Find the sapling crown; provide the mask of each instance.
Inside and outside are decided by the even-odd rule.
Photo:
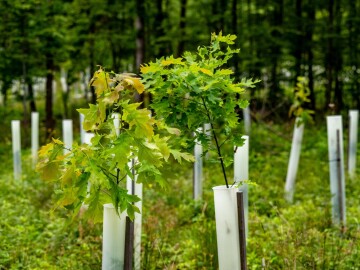
[[[153,117],[148,109],[138,107],[142,104],[134,102],[134,93],[141,94],[144,90],[144,85],[135,75],[126,73],[122,74],[107,72],[100,67],[91,80],[90,85],[94,87],[97,95],[97,104],[90,104],[88,108],[77,110],[84,115],[83,129],[95,133],[90,144],[79,145],[75,143],[66,155],[63,154],[64,143],[57,139],[53,139],[52,142],[42,147],[39,152],[39,161],[37,169],[45,180],[53,180],[58,184],[57,199],[57,206],[71,209],[75,217],[83,203],[88,204],[87,216],[96,222],[102,220],[102,210],[105,203],[112,203],[117,211],[127,211],[128,216],[133,219],[134,213],[139,211],[134,204],[139,198],[127,192],[124,182],[127,175],[134,179],[133,171],[137,174],[137,182],[148,183],[156,183],[163,187],[166,183],[161,176],[161,168],[171,155],[178,161],[194,159],[191,155],[182,152],[173,148],[171,142],[172,135],[177,135],[181,132],[174,128],[170,128],[160,120]],[[119,125],[114,125],[113,113],[119,114]],[[135,158],[136,162],[129,168],[129,161]],[[86,190],[90,182],[90,192]]]
[[[202,46],[198,48],[196,53],[185,52],[183,57],[177,58],[171,56],[159,59],[147,65],[142,66],[141,71],[145,87],[153,96],[153,102],[151,106],[157,115],[163,118],[168,125],[178,128],[187,134],[191,134],[198,128],[209,122],[211,128],[212,138],[215,143],[215,148],[211,145],[208,137],[195,131],[195,137],[187,136],[187,145],[193,146],[194,139],[203,143],[204,153],[214,151],[221,166],[225,183],[229,187],[225,167],[232,163],[232,158],[224,154],[223,150],[225,143],[241,146],[243,142],[237,109],[246,107],[250,104],[242,95],[246,88],[254,88],[258,80],[247,79],[243,78],[240,82],[236,82],[232,70],[227,65],[232,56],[239,53],[239,49],[232,49],[236,39],[235,35],[224,35],[220,34],[212,34],[210,46]]]

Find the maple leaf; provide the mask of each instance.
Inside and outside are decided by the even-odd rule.
[[[108,73],[106,72],[100,67],[98,71],[95,72],[93,77],[89,84],[94,87],[95,87],[95,89],[97,96],[99,96],[109,88],[109,84],[113,81],[110,78]]]
[[[71,185],[73,181],[76,177],[75,171],[75,167],[74,166],[70,166],[63,172],[61,177],[60,178],[61,184],[64,186]]]
[[[59,173],[59,166],[58,162],[54,161],[52,161],[41,165],[37,168],[40,172],[41,174],[41,178],[45,180],[50,181],[58,179]]]
[[[215,73],[218,75],[230,75],[234,73],[231,69],[222,69],[220,70],[219,70]]]
[[[64,143],[58,139],[52,138],[52,140],[55,144],[64,145]]]
[[[140,69],[140,72],[143,74],[151,73],[155,73],[161,70],[161,67],[160,67],[156,65],[154,64],[156,63],[152,63],[149,65],[142,65]]]
[[[40,158],[41,157],[48,155],[49,152],[53,150],[54,146],[54,144],[53,143],[49,143],[45,145],[40,148],[38,152]]]
[[[112,153],[114,156],[114,161],[118,163],[117,165],[120,169],[125,167],[128,161],[128,156],[130,155],[131,151],[131,146],[133,143],[133,138],[127,133],[121,133],[117,139],[114,144],[114,147],[110,149],[107,153],[107,154],[111,155]]]
[[[99,105],[89,104],[89,108],[85,109],[77,109],[78,112],[84,115],[84,119],[83,126],[85,130],[96,130],[101,123],[105,120],[106,114],[106,105],[103,103],[99,103]]]
[[[175,58],[172,56],[171,56],[167,58],[166,59],[161,61],[161,65],[165,67],[166,66],[172,65],[175,64],[181,65],[185,65],[186,64],[181,61],[184,59],[180,58]]]
[[[118,101],[120,96],[119,97],[119,92],[117,91],[112,91],[110,92],[105,94],[105,97],[103,98],[103,102],[107,104],[112,105]]]
[[[140,94],[144,92],[144,86],[141,82],[139,78],[129,77],[128,77],[124,79],[124,83],[125,82],[130,86],[131,86]]]
[[[213,74],[210,70],[203,68],[198,69],[203,73],[210,76],[213,76]]]
[[[85,213],[86,217],[87,217],[92,220],[96,223],[102,222],[103,218],[103,204],[106,203],[106,202],[98,189],[95,189],[95,191],[90,193],[89,199],[88,197],[85,202],[89,204],[88,208],[86,212]]]
[[[153,124],[155,123],[154,119],[152,119],[150,115],[150,111],[146,109],[138,109],[136,108],[140,106],[140,103],[135,103],[131,104],[123,103],[124,112],[123,117],[124,121],[126,121],[129,125],[129,129],[130,129],[135,126],[135,136],[139,138],[146,137],[150,139],[153,135],[154,133]]]
[[[170,153],[173,155],[174,159],[178,161],[181,165],[182,159],[183,159],[187,161],[191,161],[191,162],[195,161],[194,156],[188,153],[182,152],[178,151],[180,150],[170,149]]]
[[[60,197],[58,201],[58,205],[63,206],[65,206],[73,204],[77,199],[77,188],[72,187],[68,187],[70,188],[63,189],[63,193],[61,197]]]
[[[154,136],[153,139],[157,147],[163,156],[165,161],[167,161],[170,155],[170,150],[167,142],[169,139],[169,137],[164,137],[160,138],[159,134],[158,134]]]

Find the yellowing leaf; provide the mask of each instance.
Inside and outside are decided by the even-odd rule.
[[[210,76],[213,76],[213,74],[210,70],[203,68],[198,69],[203,73]]]
[[[230,69],[222,69],[216,72],[218,75],[229,75],[233,74],[233,71]]]
[[[179,129],[175,128],[166,127],[166,130],[171,134],[179,136],[181,133],[181,131]]]
[[[38,150],[39,157],[42,157],[48,155],[49,152],[53,150],[54,145],[53,143],[49,143],[41,147],[39,151]]]
[[[183,61],[182,63],[182,58],[173,58],[173,56],[171,56],[166,59],[161,61],[161,65],[165,67],[166,66],[172,65],[173,64],[184,65]]]
[[[85,109],[78,109],[77,111],[80,113],[84,114],[84,119],[83,126],[85,130],[94,130],[98,129],[98,126],[105,120],[106,114],[106,105],[102,102],[97,105],[89,104],[89,108]]]
[[[112,105],[118,101],[119,99],[119,95],[118,91],[111,91],[111,92],[106,94],[103,100],[103,102],[107,104]]]
[[[89,84],[94,87],[95,87],[96,94],[99,96],[109,88],[109,85],[112,80],[110,78],[108,73],[106,72],[100,67],[99,70],[94,73],[94,75]]]
[[[73,166],[67,168],[60,178],[62,185],[70,185],[76,177],[75,171]]]
[[[155,73],[161,70],[162,69],[158,66],[156,66],[152,64],[144,66],[141,66],[140,71],[143,74],[151,73]]]
[[[129,78],[124,79],[125,82],[129,85],[130,85],[140,94],[144,92],[144,86],[141,82],[139,78],[127,77]]]
[[[150,117],[150,112],[146,109],[137,109],[137,108],[140,104],[141,103],[125,104],[124,102],[123,106],[124,110],[123,118],[129,125],[130,130],[131,128],[135,127],[135,136],[139,138],[146,137],[150,139],[153,136],[154,132],[153,127],[154,121],[155,120]]]
[[[58,204],[61,206],[66,206],[71,204],[75,202],[77,198],[77,188],[69,187],[71,188],[64,189],[64,192],[62,196],[58,201]]]
[[[42,179],[50,181],[55,180],[58,178],[59,174],[59,167],[57,162],[50,162],[48,163],[47,163],[43,166],[41,168],[37,168],[40,170]]]
[[[52,140],[55,144],[64,145],[64,143],[58,139],[52,138]]]
[[[245,91],[245,89],[239,86],[242,84],[229,84],[228,86],[229,90],[231,90],[233,92],[237,93],[241,93]]]

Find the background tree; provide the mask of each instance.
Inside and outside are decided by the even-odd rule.
[[[338,112],[344,109],[360,107],[359,54],[359,2],[352,0],[342,1],[338,0],[320,1],[303,0],[289,1],[239,0],[225,1],[203,0],[143,0],[68,0],[64,1],[56,0],[43,1],[35,0],[3,0],[0,4],[0,88],[5,103],[8,99],[9,90],[16,85],[21,86],[14,94],[23,104],[25,119],[31,110],[37,109],[32,92],[39,88],[38,84],[39,78],[47,77],[46,92],[46,121],[49,131],[54,127],[53,101],[57,99],[59,95],[54,96],[53,81],[58,82],[62,70],[66,77],[66,86],[62,95],[64,111],[61,117],[70,115],[66,104],[71,104],[71,92],[79,89],[99,65],[118,72],[137,72],[141,64],[169,54],[181,55],[184,50],[194,51],[199,46],[207,43],[211,32],[217,32],[222,30],[224,34],[238,34],[237,45],[242,52],[229,63],[235,74],[237,81],[246,76],[263,80],[257,89],[251,92],[252,109],[258,111],[257,116],[264,118],[275,115],[281,117],[285,116],[287,109],[280,105],[290,105],[290,98],[288,89],[292,89],[298,76],[307,76],[310,92],[311,108],[323,113],[327,112],[329,103],[335,103]],[[94,89],[87,86],[83,94],[92,103],[95,99]]]

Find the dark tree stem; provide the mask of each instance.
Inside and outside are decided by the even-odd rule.
[[[212,132],[216,145],[218,157],[219,157],[221,165],[224,178],[226,185],[227,188],[229,188],[229,187],[226,174],[225,167],[223,159],[221,152],[221,149],[215,132],[214,129],[211,117],[208,109],[206,105],[205,101],[203,97],[201,97],[204,107],[206,111],[206,114],[210,123],[211,128]]]

